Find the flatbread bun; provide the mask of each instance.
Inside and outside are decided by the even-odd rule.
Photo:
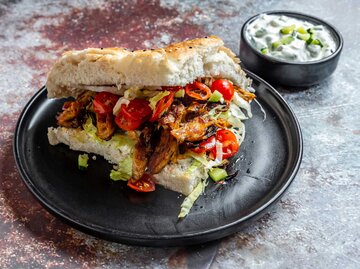
[[[155,89],[162,86],[183,86],[194,81],[197,77],[219,77],[229,79],[238,86],[246,87],[248,80],[239,65],[239,60],[232,51],[225,47],[223,42],[219,37],[211,36],[172,44],[166,47],[152,50],[142,50],[130,51],[123,48],[90,48],[83,50],[66,52],[55,64],[49,73],[46,85],[49,98],[75,97],[86,89],[97,91],[105,89],[121,96],[125,88],[136,86],[141,87],[151,87]]]

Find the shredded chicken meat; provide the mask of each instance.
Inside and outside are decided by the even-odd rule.
[[[104,115],[96,114],[96,124],[97,130],[96,135],[100,138],[104,140],[108,140],[111,138],[115,131],[115,127],[114,118],[112,114],[106,114]]]
[[[156,174],[160,172],[167,165],[177,152],[178,146],[176,139],[171,135],[169,130],[163,128],[161,131],[160,137],[150,158],[148,165],[148,172],[151,174]]]
[[[78,97],[75,101],[71,101],[65,102],[64,107],[63,105],[63,110],[57,117],[57,124],[60,126],[71,128],[76,128],[80,126],[83,119],[84,113],[83,113],[86,109],[86,108],[92,101],[95,94],[95,93],[90,91],[86,91],[81,94]]]
[[[211,117],[208,112],[216,109],[215,114],[229,110],[229,102],[205,102],[202,100],[196,100],[190,96],[185,95],[183,98],[176,98],[171,105],[163,114],[157,122],[149,122],[143,123],[140,127],[141,132],[139,136],[134,130],[129,132],[138,140],[134,148],[132,168],[132,178],[137,181],[146,173],[153,174],[157,174],[170,162],[176,162],[179,151],[184,152],[189,149],[196,147],[203,141],[216,133],[218,129],[225,129],[231,127],[231,124],[223,118],[219,117]],[[113,113],[99,114],[94,111],[92,102],[96,93],[92,91],[85,91],[74,101],[69,101],[64,104],[63,110],[57,117],[57,121],[58,125],[71,128],[76,128],[80,127],[86,117],[96,118],[97,135],[100,139],[109,140],[117,129]],[[249,102],[255,98],[255,94],[242,89],[234,84],[234,89],[245,101]],[[210,87],[215,78],[203,78],[198,80]]]
[[[135,146],[132,167],[133,179],[136,180],[140,179],[145,172],[147,167],[148,162],[153,150],[152,151],[153,145],[152,147],[154,134],[155,129],[153,125],[149,125],[144,127]]]
[[[237,86],[234,86],[235,91],[246,101],[249,102],[257,97],[256,96],[254,93],[252,93],[247,91]]]

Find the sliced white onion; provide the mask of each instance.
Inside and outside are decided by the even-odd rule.
[[[119,88],[116,86],[98,86],[86,85],[82,85],[78,87],[85,90],[87,90],[95,92],[108,92],[113,93],[119,95],[123,95],[124,93],[124,89],[120,88]]]
[[[113,114],[116,116],[119,112],[122,104],[125,104],[127,106],[130,102],[131,101],[125,98],[126,97],[122,97],[120,98],[119,98],[113,109]]]
[[[255,103],[260,107],[260,109],[263,114],[263,121],[267,120],[266,119],[266,113],[262,106],[261,105],[257,100],[258,99],[254,99]]]
[[[241,111],[241,110],[238,106],[233,103],[231,103],[230,106],[230,111],[231,115],[240,120],[244,120],[249,118]]]
[[[235,92],[234,95],[233,99],[233,103],[237,105],[237,106],[246,110],[248,115],[248,117],[250,117],[251,119],[252,115],[251,110],[250,103],[249,103],[239,96],[237,92]]]
[[[215,161],[221,163],[223,159],[223,150],[222,143],[218,141],[217,140],[215,144],[216,146],[216,157]]]

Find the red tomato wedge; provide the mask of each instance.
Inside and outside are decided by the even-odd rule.
[[[211,86],[211,92],[213,92],[216,90],[222,94],[224,99],[224,100],[231,101],[234,95],[234,88],[232,84],[229,80],[223,79],[218,79],[214,81]]]
[[[239,146],[237,139],[235,135],[232,131],[221,129],[223,130],[218,130],[216,134],[216,141],[222,142],[223,159],[227,159],[233,156],[238,152]],[[211,154],[216,157],[216,147],[215,147],[211,150]]]
[[[115,117],[115,122],[119,128],[123,129],[121,130],[130,131],[135,130],[140,127],[143,122],[140,120],[138,120],[126,119],[121,112]]]
[[[210,88],[208,87],[204,84],[197,81],[194,82],[194,83],[186,85],[185,90],[186,94],[191,97],[198,100],[206,100],[210,98],[211,92]]]
[[[151,176],[147,174],[144,174],[139,180],[135,181],[134,182],[131,178],[128,182],[127,185],[132,189],[139,192],[151,192],[155,190],[155,184],[151,178]]]
[[[102,115],[112,113],[112,111],[115,105],[119,98],[120,97],[116,95],[108,92],[100,92],[98,93],[97,93],[93,101],[93,108],[95,112]]]
[[[128,105],[122,104],[119,112],[115,119],[115,123],[122,129],[127,131],[134,130],[138,128],[146,121],[151,117],[152,111],[147,100],[141,99],[135,99],[130,101]]]
[[[121,112],[125,114],[129,118],[131,118],[135,120],[139,120],[140,119],[145,121],[149,118],[152,113],[152,110],[149,105],[149,101],[148,101],[144,99],[140,99],[136,98],[136,99],[131,100],[128,105],[123,104],[121,107]]]
[[[157,121],[165,110],[173,103],[174,97],[174,92],[170,92],[170,94],[164,97],[159,101],[158,102],[152,116],[149,121],[152,122]]]

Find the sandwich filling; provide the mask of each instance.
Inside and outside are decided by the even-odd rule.
[[[154,175],[158,174],[168,165],[190,157],[202,161],[208,170],[216,166],[226,166],[228,159],[236,154],[244,137],[245,131],[242,120],[252,116],[249,103],[256,97],[254,93],[234,85],[230,80],[215,78],[200,78],[185,86],[164,86],[157,89],[142,87],[131,87],[125,90],[122,97],[106,91],[96,92],[87,89],[79,95],[76,100],[66,102],[57,117],[57,124],[62,127],[86,130],[93,130],[97,139],[104,141],[112,140],[116,136],[125,134],[134,141],[131,160],[126,161],[131,170],[123,179],[128,180],[128,185],[132,188],[139,191],[151,191],[155,189],[152,179]]]

